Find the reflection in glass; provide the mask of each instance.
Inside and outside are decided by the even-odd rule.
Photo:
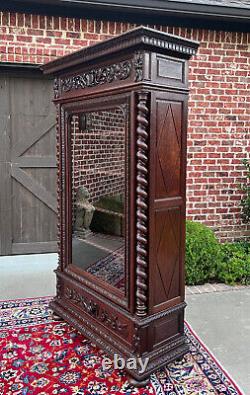
[[[107,110],[81,113],[73,116],[71,121],[72,191],[73,212],[72,217],[73,222],[72,249],[72,263],[93,275],[125,292],[125,156],[125,144],[126,122],[124,108],[118,107]]]

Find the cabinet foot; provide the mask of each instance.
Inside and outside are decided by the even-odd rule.
[[[150,377],[140,380],[135,379],[135,378],[130,376],[129,378],[129,382],[132,386],[137,387],[144,387],[149,384],[150,380]]]
[[[56,313],[53,313],[52,316],[52,320],[55,321],[63,321],[63,318],[59,317]]]

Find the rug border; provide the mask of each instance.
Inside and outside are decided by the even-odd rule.
[[[7,299],[0,299],[0,303],[8,302],[12,302],[26,300],[36,300],[47,299],[51,298],[51,299],[55,297],[57,295],[46,295],[48,296],[43,296],[39,297],[39,296],[23,298]]]
[[[246,395],[243,391],[231,376],[228,372],[221,364],[218,359],[213,353],[204,343],[196,332],[190,324],[185,320],[185,324],[186,324],[188,328],[197,340],[202,346],[214,361],[219,367],[225,375],[232,383],[235,387],[235,389],[240,393],[237,395]]]

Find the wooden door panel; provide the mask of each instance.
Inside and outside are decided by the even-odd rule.
[[[12,249],[13,253],[24,253],[37,252],[37,248],[34,248],[36,243],[40,243],[36,246],[39,247],[39,252],[52,251],[52,245],[55,241],[56,224],[54,218],[51,214],[51,210],[41,200],[36,198],[31,192],[18,182],[13,179],[13,222],[12,245]],[[32,228],[33,232],[30,232]],[[46,249],[47,242],[48,244]]]
[[[154,307],[164,302],[172,299],[178,296],[180,291],[179,288],[179,282],[178,280],[180,268],[180,208],[170,208],[169,209],[156,211],[155,216],[155,228],[156,242],[155,257],[156,255],[155,264],[155,273],[157,274],[157,278],[155,282],[156,285],[154,295]]]
[[[44,148],[50,149],[50,143],[46,148],[46,142],[38,142],[46,135],[47,144],[52,142],[52,149],[55,150],[55,145],[53,141],[48,133],[54,128],[55,124],[54,113],[52,113],[42,119],[38,118],[34,123],[35,124],[31,123],[29,119],[32,115],[25,116],[21,122],[21,117],[19,116],[14,117],[15,124],[21,123],[19,126],[26,123],[25,132],[21,136],[17,136],[17,141],[13,141],[12,151],[12,155],[13,159],[17,158],[24,154],[36,154],[39,152],[39,148],[43,148],[40,150],[44,155]],[[33,147],[36,143],[37,147]]]
[[[182,104],[177,102],[165,101],[162,100],[157,102],[156,112],[157,111],[157,129],[156,166],[156,198],[162,198],[179,195],[180,191],[180,184],[181,168],[180,164],[181,158],[181,122]]]
[[[9,139],[10,143],[9,150],[9,181],[10,187],[8,199],[11,213],[10,220],[8,224],[11,242],[8,249],[1,250],[1,254],[13,254],[41,252],[51,252],[56,250],[56,166],[55,151],[56,147],[55,136],[55,112],[52,100],[52,82],[43,78],[19,77],[4,77],[10,87],[7,91],[9,104],[6,110],[10,117]],[[5,212],[8,207],[5,203]]]
[[[29,146],[29,147],[22,155],[22,157],[29,158],[35,156],[39,159],[40,158],[47,158],[51,156],[55,159],[55,148],[54,130],[55,132],[54,126],[54,122],[55,122],[54,118],[55,114],[53,113],[44,119],[44,123],[40,122],[40,134],[38,129],[37,131],[36,140],[34,144]],[[46,156],[44,155],[46,151]],[[52,127],[52,130],[49,129]]]

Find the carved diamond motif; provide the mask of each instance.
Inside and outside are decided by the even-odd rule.
[[[179,275],[179,249],[180,245],[179,240],[179,236],[176,232],[179,228],[179,215],[178,210],[174,209],[175,210],[169,210],[164,213],[157,212],[157,226],[160,230],[156,253],[157,269],[158,273],[157,274],[159,290],[157,301],[158,304],[170,299],[178,294],[178,289],[172,289],[172,285],[179,282],[174,281],[175,277]]]
[[[180,135],[181,131],[177,121],[176,109],[174,108],[172,104],[168,104],[166,114],[162,121],[160,125],[160,129],[158,135],[157,149],[158,167],[158,177],[162,179],[160,190],[158,193],[160,192],[161,197],[178,195],[179,191],[180,177],[180,162],[181,150]]]

